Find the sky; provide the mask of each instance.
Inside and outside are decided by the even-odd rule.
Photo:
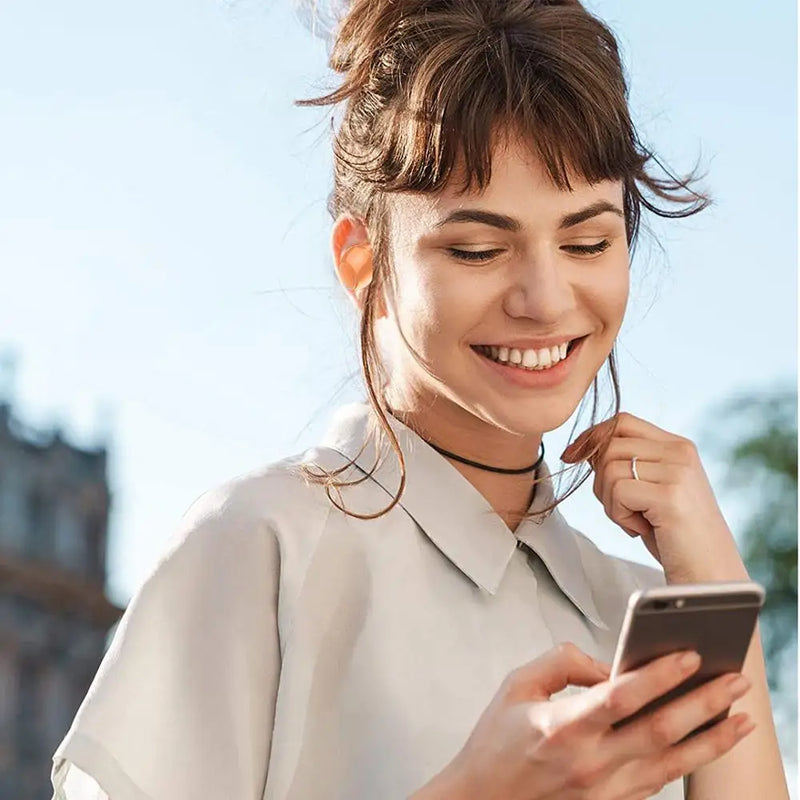
[[[177,521],[197,496],[217,484],[317,443],[337,405],[360,399],[355,312],[335,282],[328,244],[330,221],[325,208],[332,177],[326,112],[292,105],[331,86],[324,44],[299,23],[289,1],[140,0],[130,3],[0,0],[0,348],[17,354],[11,395],[18,418],[35,429],[60,424],[69,440],[84,447],[107,442],[112,499],[107,592],[116,603],[125,604],[153,566]],[[796,9],[789,0],[771,0],[769,10],[741,0],[675,0],[669,3],[599,0],[587,4],[617,35],[630,80],[632,113],[643,139],[674,170],[685,173],[699,163],[715,205],[689,220],[646,220],[664,250],[644,232],[632,265],[633,292],[619,341],[623,409],[695,441],[735,534],[751,505],[723,487],[724,466],[700,438],[712,423],[725,426],[716,404],[737,393],[795,384],[797,371],[797,112]],[[630,538],[607,519],[588,482],[563,507],[568,520],[609,553],[656,566],[641,541]],[[567,442],[570,425],[544,436],[548,453],[558,454]]]

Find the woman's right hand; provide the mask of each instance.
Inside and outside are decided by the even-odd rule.
[[[687,669],[677,665],[680,654],[672,653],[608,681],[609,666],[601,665],[572,643],[562,643],[510,673],[480,718],[460,753],[432,782],[412,798],[451,798],[459,800],[640,800],[657,794],[664,786],[727,753],[744,735],[736,735],[737,723],[749,715],[739,713],[682,742],[683,737],[730,705],[748,690],[735,694],[726,686],[730,673],[719,677],[617,729],[610,727],[688,678],[700,664]],[[570,684],[590,687],[584,692],[550,701],[549,697]]]

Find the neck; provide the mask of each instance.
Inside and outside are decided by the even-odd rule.
[[[478,418],[446,400],[437,397],[427,404],[414,404],[413,408],[399,408],[390,402],[393,415],[425,440],[452,453],[480,464],[509,469],[518,469],[529,466],[539,458],[541,434],[520,435],[511,433]],[[442,456],[479,491],[511,531],[515,531],[533,499],[535,473],[507,474],[494,472],[464,463],[446,456]]]

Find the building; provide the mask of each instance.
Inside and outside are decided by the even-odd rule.
[[[43,434],[26,427],[13,417],[10,404],[0,399],[0,800],[48,800],[52,795],[49,779],[52,753],[66,732],[96,672],[105,650],[108,633],[124,611],[109,601],[105,593],[107,535],[110,501],[106,470],[107,449],[81,449],[66,442],[58,429]]]

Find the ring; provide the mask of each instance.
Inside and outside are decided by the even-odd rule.
[[[631,468],[634,480],[639,480],[639,477],[638,472],[636,466],[637,457],[633,457],[631,461]]]

